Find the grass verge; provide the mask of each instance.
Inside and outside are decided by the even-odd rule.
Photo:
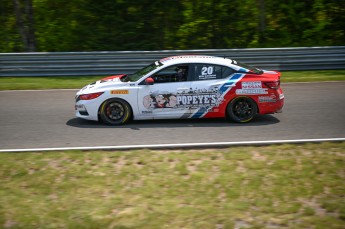
[[[316,82],[321,81],[319,82],[326,81],[344,81],[345,79],[345,70],[323,70],[321,71],[296,71],[282,72],[282,82]]]
[[[27,90],[48,89],[76,89],[81,88],[86,85],[102,78],[102,76],[59,76],[55,77],[0,77],[0,90]]]
[[[82,76],[75,76],[65,77],[59,76],[57,77],[0,77],[0,90],[25,90],[40,89],[68,89],[81,88],[86,85],[104,77],[105,76]],[[325,71],[304,71],[282,72],[282,82],[301,82],[324,81],[341,81],[345,80],[345,70],[329,70]]]
[[[0,153],[0,227],[9,228],[134,228],[259,228],[343,228],[345,221],[345,184],[345,142],[332,143],[254,147],[242,147],[225,149],[173,151],[154,151],[146,150],[122,152],[111,151],[83,152],[74,151],[41,153]]]

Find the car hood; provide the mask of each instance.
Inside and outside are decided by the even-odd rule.
[[[87,85],[77,92],[77,95],[92,93],[104,91],[116,88],[119,88],[124,87],[129,85],[129,83],[127,82],[123,82],[119,79],[127,75],[122,74],[120,75],[116,75],[107,77]]]

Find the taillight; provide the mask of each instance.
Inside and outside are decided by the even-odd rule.
[[[97,92],[99,93],[84,94],[79,96],[79,99],[82,100],[91,100],[97,98],[105,92]]]
[[[280,80],[276,81],[266,82],[263,83],[269,88],[274,89],[278,89],[280,86]]]

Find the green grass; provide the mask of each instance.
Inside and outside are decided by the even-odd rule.
[[[0,153],[0,227],[9,228],[115,228],[119,229],[142,228],[208,228],[344,228],[345,220],[345,142],[315,144],[254,147],[243,147],[224,149],[200,150],[160,151],[143,150],[123,152],[109,151],[81,152],[75,151],[35,153]]]
[[[294,71],[282,72],[282,82],[314,82],[321,81],[319,82],[326,81],[344,81],[345,79],[345,70],[324,70],[322,71]]]
[[[0,77],[0,90],[24,90],[47,89],[76,89],[81,88],[86,85],[100,79],[105,77],[99,76],[59,76],[57,77]]]
[[[44,89],[70,89],[81,88],[86,85],[99,79],[103,78],[105,76],[79,76],[81,77],[76,76],[64,77],[60,76],[58,77],[0,77],[0,90],[5,90]],[[325,71],[304,71],[282,72],[282,82],[301,82],[324,81],[341,81],[345,80],[345,70],[329,70]]]

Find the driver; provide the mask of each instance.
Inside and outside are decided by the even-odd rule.
[[[176,67],[175,71],[177,72],[176,74],[178,82],[179,81],[186,81],[187,79],[187,67],[185,66],[179,66],[177,67]]]

